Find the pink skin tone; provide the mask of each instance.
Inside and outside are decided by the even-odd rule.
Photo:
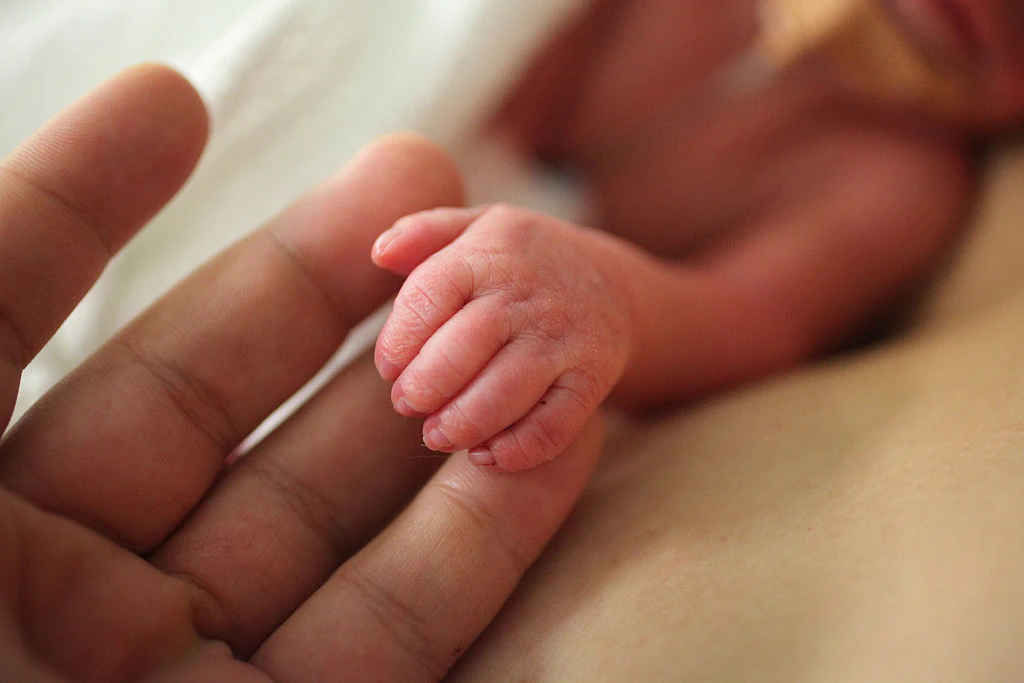
[[[472,447],[470,457],[478,464],[512,471],[529,468],[557,455],[569,445],[621,376],[629,356],[633,326],[619,277],[622,271],[620,249],[610,237],[515,208],[498,206],[484,209],[440,209],[409,216],[379,238],[372,252],[377,265],[409,277],[378,340],[375,360],[382,377],[395,382],[391,396],[398,413],[408,416],[428,416],[424,428],[424,443],[434,451],[452,452]]]
[[[396,410],[406,416],[425,417],[424,442],[441,453],[468,449],[475,463],[507,472],[526,470],[553,458],[572,443],[586,419],[612,390],[619,403],[636,409],[661,405],[786,367],[845,336],[853,325],[928,263],[952,232],[948,217],[966,190],[965,179],[944,161],[944,151],[890,155],[886,161],[897,174],[914,179],[928,176],[950,204],[934,203],[930,215],[920,218],[922,196],[883,186],[866,188],[863,181],[871,166],[849,168],[845,174],[826,177],[829,202],[802,201],[799,208],[760,217],[748,234],[717,254],[695,262],[658,259],[623,239],[516,208],[440,209],[405,217],[377,240],[372,253],[376,264],[407,277],[378,341],[374,358],[381,376],[394,383],[392,397]],[[882,209],[863,210],[864,200]]]
[[[498,123],[527,149],[577,166],[597,200],[596,231],[510,206],[434,210],[404,218],[377,240],[372,255],[376,265],[408,277],[377,343],[375,358],[381,376],[394,383],[392,399],[400,414],[425,418],[424,443],[442,453],[467,449],[476,463],[514,473],[554,458],[572,442],[585,420],[607,397],[630,409],[656,408],[770,373],[840,344],[925,271],[957,231],[973,197],[973,168],[964,144],[975,129],[1012,122],[1024,109],[1024,67],[1011,40],[1022,21],[978,37],[975,61],[982,93],[972,122],[935,122],[917,112],[889,112],[858,105],[812,74],[797,71],[767,92],[706,120],[672,116],[664,85],[685,91],[700,75],[678,68],[682,45],[743,45],[745,32],[732,23],[746,0],[729,5],[683,0],[606,0],[620,29],[599,46],[570,35],[539,63]],[[559,84],[583,64],[598,64],[584,80],[591,88],[561,103]],[[908,16],[907,24],[938,46],[949,37],[938,23]],[[687,13],[694,36],[651,32],[672,23],[673,13]],[[1009,1],[982,3],[1005,20],[1024,17]],[[905,0],[919,11],[932,0]],[[705,51],[706,69],[714,68],[715,53]]]

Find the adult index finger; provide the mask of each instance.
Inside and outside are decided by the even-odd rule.
[[[459,656],[493,619],[527,570],[568,515],[588,479],[602,444],[599,418],[593,418],[579,440],[560,457],[528,472],[508,476],[479,468],[460,455],[451,459],[389,528],[349,561],[261,646],[251,661],[278,681],[338,679],[350,675],[361,680],[439,681]]]

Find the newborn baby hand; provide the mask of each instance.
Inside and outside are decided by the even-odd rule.
[[[375,264],[408,277],[376,344],[375,361],[382,378],[395,382],[391,396],[396,410],[403,415],[426,417],[423,440],[430,449],[447,453],[468,449],[474,462],[512,472],[530,468],[553,458],[569,446],[621,376],[628,357],[632,331],[623,278],[618,276],[616,242],[603,234],[520,209],[498,206],[480,209],[440,209],[407,216],[378,238],[372,254]]]

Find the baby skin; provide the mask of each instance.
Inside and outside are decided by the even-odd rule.
[[[976,72],[980,93],[970,116],[947,121],[909,106],[864,101],[815,65],[796,66],[770,87],[717,110],[680,107],[678,94],[697,90],[704,76],[750,39],[755,17],[748,1],[707,3],[702,0],[608,0],[553,46],[525,81],[496,124],[538,158],[570,164],[580,172],[595,200],[594,230],[511,206],[436,209],[403,218],[377,240],[372,255],[376,265],[408,277],[376,344],[375,360],[399,414],[424,418],[424,443],[440,453],[467,450],[475,463],[510,472],[531,468],[562,453],[607,398],[632,409],[656,408],[785,368],[843,343],[922,276],[962,223],[975,192],[970,147],[978,132],[1018,119],[1024,110],[1024,61],[1015,46],[1024,31],[1024,16],[1011,0],[976,3],[1001,20],[1002,34],[981,34],[971,53],[987,68]],[[922,0],[906,22],[933,48],[960,49],[934,21],[921,21]],[[567,75],[579,73],[580,90],[564,96]]]

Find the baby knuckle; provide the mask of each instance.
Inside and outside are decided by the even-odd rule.
[[[559,454],[568,444],[568,438],[562,423],[557,419],[550,417],[539,417],[514,429],[511,451],[508,456],[512,461],[528,465],[534,465],[550,460]]]
[[[528,469],[544,461],[543,456],[538,457],[538,450],[531,446],[532,439],[522,434],[523,428],[517,428],[507,432],[499,439],[495,439],[491,444],[491,449],[498,464],[507,471],[515,472]]]
[[[436,272],[432,281],[432,286],[437,290],[438,294],[452,300],[457,305],[461,305],[470,298],[477,287],[476,272],[471,257],[456,252],[446,260],[443,267]]]
[[[524,209],[505,203],[495,203],[488,208],[482,216],[486,219],[486,223],[498,225],[507,225],[516,223],[522,220],[527,213]]]
[[[526,348],[532,360],[537,363],[544,363],[543,367],[554,376],[558,376],[578,364],[578,351],[574,349],[569,337],[569,330],[557,323],[532,319],[526,328],[517,332],[517,343]]]
[[[506,279],[504,275],[505,269],[502,265],[500,254],[493,253],[488,249],[479,249],[471,252],[462,257],[462,263],[471,282],[471,295],[476,296],[500,286]]]
[[[447,400],[447,393],[434,375],[417,372],[404,374],[400,380],[402,395],[412,407],[422,412]]]
[[[495,237],[508,248],[521,249],[532,243],[539,223],[537,214],[521,208],[504,204],[495,204],[485,214],[486,220],[480,222],[481,228],[493,232]]]
[[[499,348],[513,338],[515,332],[509,306],[496,302],[494,305],[481,306],[476,312],[478,319],[478,328],[481,332],[481,344],[488,348]]]
[[[608,383],[602,380],[598,374],[588,369],[578,368],[569,372],[559,380],[555,387],[570,402],[577,405],[579,409],[589,412],[602,402],[609,392]]]
[[[439,420],[444,427],[444,432],[457,448],[471,448],[480,444],[493,435],[494,430],[488,428],[485,420],[473,411],[467,410],[461,405],[460,401],[457,399],[444,408]]]
[[[412,405],[431,412],[440,408],[462,389],[473,377],[475,367],[471,362],[467,364],[466,358],[472,358],[472,352],[460,340],[452,339],[445,344],[423,352],[423,363],[417,362],[412,371],[402,378],[402,390]]]
[[[453,314],[461,305],[464,300],[454,280],[445,273],[438,273],[409,280],[396,301],[396,308],[407,313],[414,323],[425,329],[433,329]]]
[[[404,288],[396,301],[395,307],[401,313],[407,313],[425,327],[442,311],[441,307],[437,300],[437,292],[421,280],[408,283],[408,286]]]
[[[416,346],[418,342],[413,342],[405,333],[396,331],[389,326],[381,332],[376,343],[375,356],[378,361],[383,361],[392,366],[397,366],[397,372],[402,372],[416,352]]]

